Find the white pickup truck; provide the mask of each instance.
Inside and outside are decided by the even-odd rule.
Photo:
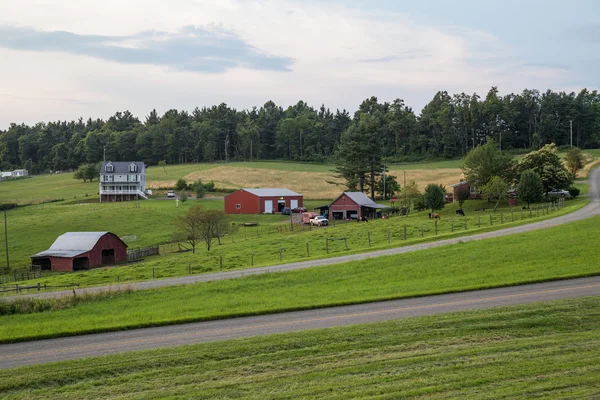
[[[327,226],[328,224],[328,220],[326,217],[319,215],[316,216],[310,219],[309,224],[315,226]]]

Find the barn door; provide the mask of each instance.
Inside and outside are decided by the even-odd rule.
[[[271,200],[265,200],[264,205],[264,212],[270,214],[274,213],[273,212],[273,201]]]
[[[298,206],[298,200],[296,199],[291,199],[290,202],[290,208],[293,209],[297,208]]]

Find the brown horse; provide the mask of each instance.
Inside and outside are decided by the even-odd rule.
[[[429,213],[428,216],[429,214],[429,219],[441,219],[441,217],[439,213]]]

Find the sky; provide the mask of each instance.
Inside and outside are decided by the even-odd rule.
[[[600,0],[455,0],[451,2],[439,0],[328,0],[101,0],[0,0],[0,130],[14,123],[102,118],[106,119],[118,111],[129,110],[141,120],[154,108],[161,114],[170,109],[188,110],[225,103],[237,109],[248,109],[271,100],[285,108],[302,100],[315,107],[354,111],[364,99],[376,95],[381,102],[401,98],[418,113],[437,91],[475,93],[484,96],[493,85],[503,94],[520,92],[526,88],[572,92],[600,89]]]

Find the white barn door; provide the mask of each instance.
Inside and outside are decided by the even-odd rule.
[[[274,213],[273,212],[273,201],[271,200],[265,200],[264,205],[264,212],[270,214]]]
[[[290,208],[293,209],[297,208],[298,206],[298,200],[296,199],[291,199],[290,202]]]

